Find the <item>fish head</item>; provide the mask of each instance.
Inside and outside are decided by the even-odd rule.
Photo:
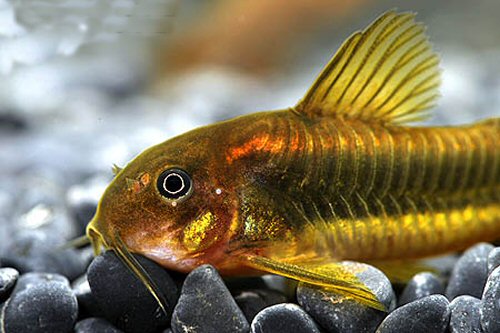
[[[94,246],[95,251],[99,252],[101,247],[115,250],[121,246],[122,250],[141,254],[166,267],[179,271],[187,272],[201,264],[210,263],[215,265],[223,259],[235,220],[235,201],[230,184],[226,180],[227,176],[214,156],[213,137],[206,134],[214,132],[199,129],[150,148],[139,155],[117,174],[102,196],[96,214],[87,227],[87,234]]]

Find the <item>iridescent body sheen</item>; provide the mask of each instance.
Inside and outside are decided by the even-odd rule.
[[[428,43],[423,26],[414,22],[412,14],[387,12],[363,31],[353,35],[344,43],[305,96],[296,106],[285,110],[256,113],[197,129],[148,149],[121,170],[105,192],[95,217],[88,227],[88,234],[97,250],[101,245],[115,250],[156,296],[155,287],[128,251],[140,253],[171,269],[187,272],[201,264],[211,263],[223,274],[240,275],[271,272],[328,288],[377,308],[381,308],[372,292],[357,279],[355,272],[339,264],[341,260],[371,261],[383,264],[433,255],[465,248],[472,243],[500,239],[500,118],[458,127],[410,127],[403,123],[424,118],[424,112],[434,104],[439,84],[438,58]],[[183,169],[191,178],[193,187],[187,196],[175,200],[162,197],[156,186],[158,177],[171,168]]]

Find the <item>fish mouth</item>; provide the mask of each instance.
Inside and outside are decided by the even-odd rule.
[[[112,250],[120,260],[141,282],[147,289],[156,301],[158,304],[162,312],[168,317],[168,313],[167,308],[169,308],[168,302],[159,288],[145,269],[128,249],[118,231],[114,232],[111,238],[108,233],[102,232],[96,215],[91,221],[87,227],[86,233],[88,238],[89,238],[96,256],[102,252],[103,248],[106,250]]]

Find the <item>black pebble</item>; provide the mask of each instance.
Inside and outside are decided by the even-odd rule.
[[[406,304],[418,299],[434,294],[444,294],[444,285],[440,278],[435,275],[435,274],[427,272],[423,272],[415,275],[408,283],[405,287],[399,299],[399,304],[402,305]]]
[[[396,309],[385,318],[376,331],[378,333],[400,333],[404,332],[419,333],[442,333],[446,332],[450,318],[449,302],[443,295],[431,295],[412,302]]]
[[[372,333],[387,314],[384,312],[371,308],[358,302],[335,293],[326,291],[322,288],[302,283],[299,283],[297,294],[298,303],[324,328],[329,332],[356,333]],[[381,302],[388,310],[392,310],[395,306],[395,296],[390,282],[386,276],[379,270],[370,265],[348,262],[344,262],[344,264],[351,267],[360,272],[357,276],[367,286],[371,289]]]
[[[488,255],[487,261],[488,273],[488,274],[492,274],[491,273],[495,268],[500,266],[500,247],[494,247],[496,248],[492,249]]]
[[[5,251],[0,260],[4,266],[8,266],[17,269],[20,273],[39,272],[61,274],[72,280],[84,273],[88,263],[82,251],[71,249],[61,249],[54,245],[53,239],[44,232],[36,231],[24,231],[15,236],[11,244]]]
[[[485,286],[484,291],[482,297],[482,302],[480,310],[481,314],[481,323],[483,328],[485,332],[490,333],[496,333],[500,332],[500,267],[497,267],[490,275]]]
[[[469,333],[473,332],[478,333],[483,332],[481,327],[480,318],[480,307],[481,301],[473,296],[463,295],[456,298],[450,303],[451,317],[449,327],[450,333]]]
[[[257,313],[263,309],[269,306],[277,304],[287,302],[286,297],[279,292],[274,290],[257,289],[253,290],[243,291],[234,297],[236,302],[245,315],[245,316],[250,323]]]
[[[29,273],[21,276],[10,298],[5,305],[2,320],[5,333],[37,333],[56,332],[60,333],[71,332],[76,321],[78,312],[78,307],[76,298],[72,291],[66,278],[59,275],[38,273]]]
[[[23,131],[28,129],[28,123],[25,118],[21,117],[20,113],[13,110],[1,110],[0,115],[0,129],[3,133],[8,131],[13,132]]]
[[[83,320],[76,323],[74,333],[121,333],[123,332],[112,325],[112,324],[104,319],[100,318],[88,318]]]
[[[312,333],[319,333],[320,331],[313,319],[298,305],[289,303],[284,303],[265,308],[256,315],[251,325],[251,333],[301,333],[305,332]]]
[[[64,276],[57,274],[45,273],[33,272],[23,274],[16,284],[15,291],[23,290],[28,288],[34,285],[42,283],[54,283],[69,284],[68,279]]]
[[[0,301],[4,300],[9,294],[11,290],[14,286],[19,276],[19,272],[18,271],[14,269],[9,267],[4,267],[6,268],[0,268]]]
[[[452,272],[446,291],[446,295],[450,301],[451,300],[460,295],[469,295],[480,299],[488,274],[487,259],[490,252],[493,248],[492,244],[480,243],[466,250],[457,262]]]
[[[269,289],[262,277],[227,277],[229,278],[224,278],[225,284],[232,294],[234,295],[244,291],[258,289]]]
[[[161,291],[167,303],[166,305],[168,314],[164,314],[156,300],[142,283],[120,260],[113,251],[108,251],[96,257],[89,267],[87,275],[89,284],[93,295],[100,309],[105,313],[105,317],[119,328],[127,332],[154,332],[161,328],[168,326],[170,315],[177,298],[177,287],[165,269],[147,258],[138,255],[134,255]]]
[[[86,227],[94,215],[97,209],[97,204],[88,202],[80,202],[69,208],[70,209],[76,224],[78,228],[78,233],[81,234],[85,233]]]
[[[99,200],[103,192],[111,180],[109,176],[109,171],[105,174],[97,173],[86,179],[81,183],[71,186],[66,193],[66,203],[68,210],[76,225],[79,234],[84,234],[87,225],[94,215],[96,211]]]
[[[72,284],[72,288],[77,299],[79,307],[79,318],[94,317],[103,317],[104,315],[103,311],[100,308],[94,296],[91,291],[89,283],[86,275],[85,275],[75,280]]]
[[[171,328],[174,333],[194,332],[215,333],[229,333],[248,332],[250,326],[243,313],[234,300],[217,271],[211,265],[204,265],[195,269],[187,276],[183,286],[179,300],[174,310],[172,317]]]

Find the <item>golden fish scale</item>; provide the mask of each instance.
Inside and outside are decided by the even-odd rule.
[[[270,191],[279,190],[273,197],[273,214],[280,217],[296,237],[292,251],[296,255],[324,256],[329,254],[336,259],[355,259],[360,260],[409,258],[430,255],[463,248],[480,240],[493,240],[500,237],[500,154],[497,145],[500,141],[500,127],[497,119],[463,127],[405,127],[323,117],[312,120],[288,111],[272,113],[264,113],[253,121],[254,134],[248,136],[253,143],[253,150],[242,151],[232,145],[230,152],[239,151],[238,158],[259,160],[256,177],[262,181],[257,184]],[[268,218],[256,219],[262,230],[277,227],[266,225],[273,222],[269,221],[269,209],[260,207],[258,202],[241,213],[243,220],[248,212],[267,210],[260,215]],[[249,144],[246,140],[238,148]],[[261,167],[268,164],[269,169]]]

